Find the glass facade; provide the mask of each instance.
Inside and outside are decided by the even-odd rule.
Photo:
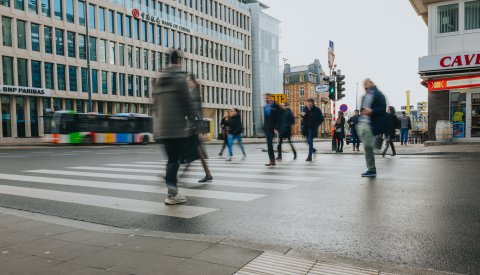
[[[59,20],[63,20],[63,1],[61,0],[54,0],[54,11],[55,19]]]
[[[77,67],[73,66],[69,66],[69,90],[72,91],[76,92],[78,90],[77,85]]]
[[[74,6],[75,1],[73,0],[65,0],[66,2],[66,16],[67,22],[72,23],[74,23],[74,17],[75,19],[74,12]]]
[[[102,94],[108,94],[108,72],[106,71],[102,71],[101,73],[102,77],[101,82],[102,80],[101,84],[102,88]]]
[[[99,25],[99,30],[105,32],[106,28],[106,24],[105,17],[106,15],[105,8],[100,7],[98,11]]]
[[[52,32],[52,28],[50,27],[44,27],[44,37],[45,49],[45,53],[53,54],[53,48],[52,44],[53,44]]]
[[[27,44],[26,39],[26,22],[21,20],[17,20],[17,36],[18,48],[22,49],[26,49]]]
[[[56,50],[56,55],[61,55],[62,57],[65,53],[64,52],[64,31],[61,29],[55,29]]]
[[[38,115],[37,102],[37,98],[35,97],[31,97],[29,98],[30,102],[29,106],[30,108],[30,120],[31,136],[34,137],[38,137],[39,135],[38,119],[39,119]]]
[[[88,72],[87,68],[81,68],[81,74],[82,88],[82,92],[88,92]]]
[[[32,60],[31,63],[32,87],[38,88],[42,88],[42,77],[41,62]]]
[[[114,28],[115,24],[114,23],[115,11],[111,10],[109,10],[109,17],[108,22],[109,22],[108,26],[108,30],[110,33],[114,33],[115,31],[115,26]]]
[[[2,62],[3,80],[3,84],[6,85],[12,85],[14,84],[13,63],[13,57],[3,56],[2,57]]]
[[[121,36],[123,36],[123,14],[121,13],[117,13],[117,34]]]
[[[18,137],[26,137],[25,124],[25,97],[21,96],[17,96],[15,97],[16,113],[17,134]]]
[[[18,86],[28,87],[29,86],[28,83],[28,61],[25,59],[18,58],[17,61],[17,74]]]
[[[78,21],[80,25],[84,26],[85,24],[85,3],[81,1],[78,1],[78,11],[77,9],[78,17]]]
[[[79,34],[79,58],[82,59],[86,59],[86,36],[81,34]]]
[[[66,78],[65,65],[59,64],[57,64],[57,75],[56,73],[57,79],[57,89],[60,90],[66,90]]]
[[[75,33],[71,32],[67,32],[67,39],[68,57],[76,58],[76,44]]]
[[[92,93],[98,93],[98,70],[96,69],[92,69],[91,71]]]
[[[96,27],[95,12],[95,5],[91,4],[89,4],[88,16],[89,22],[89,27],[93,29],[97,28]]]
[[[97,61],[96,41],[96,39],[97,38],[89,36],[89,47],[90,61]]]
[[[31,26],[31,35],[32,51],[40,51],[40,25],[32,23]]]
[[[11,112],[11,101],[10,96],[2,95],[0,95],[1,100],[2,112],[2,129],[3,137],[12,137],[12,133]]]
[[[3,46],[7,46],[11,47],[12,45],[12,34],[11,30],[12,26],[11,27],[12,20],[11,18],[2,16],[2,32],[3,42]]]
[[[47,17],[51,17],[51,9],[50,0],[42,0],[41,7],[42,5],[42,15]]]
[[[117,73],[113,72],[111,72],[111,94],[113,95],[117,95]]]
[[[55,64],[46,62],[44,63],[45,77],[45,88],[50,89],[54,89],[54,65]]]

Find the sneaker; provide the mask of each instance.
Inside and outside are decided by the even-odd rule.
[[[229,157],[225,160],[228,161],[232,161],[232,157]]]
[[[282,157],[280,156],[279,155],[276,159],[276,161],[282,161]]]
[[[305,160],[308,162],[312,162],[312,157],[310,156]]]
[[[267,167],[271,167],[276,166],[276,164],[274,160],[273,162],[271,161],[268,163],[264,165]]]
[[[208,182],[213,180],[213,177],[211,176],[206,176],[197,182],[202,183]]]
[[[245,155],[243,155],[242,158],[242,160],[246,160],[247,156]]]
[[[370,170],[366,171],[367,172],[361,174],[362,177],[376,177],[376,170]]]
[[[187,202],[187,199],[183,196],[179,194],[178,194],[175,196],[174,197],[169,195],[166,199],[164,203],[167,205],[171,205],[182,204]]]

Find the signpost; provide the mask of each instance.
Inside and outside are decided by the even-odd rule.
[[[321,84],[319,85],[317,85],[316,88],[316,93],[318,93],[327,92],[329,89],[329,85]]]
[[[277,104],[286,103],[286,95],[284,94],[272,94],[272,97],[273,99]]]
[[[348,106],[346,104],[342,104],[340,107],[340,111],[344,112],[344,113],[348,110]]]

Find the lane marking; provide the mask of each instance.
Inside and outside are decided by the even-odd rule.
[[[218,210],[219,209],[183,205],[171,206],[167,206],[163,203],[113,197],[75,193],[69,192],[30,188],[12,186],[0,185],[0,194],[12,195],[61,202],[72,203],[90,206],[94,206],[112,209],[121,210],[146,214],[160,215],[173,217],[184,218],[188,219],[207,214]]]
[[[53,184],[58,185],[96,188],[114,190],[128,191],[163,194],[168,194],[168,188],[152,185],[145,185],[96,181],[81,180],[45,177],[28,176],[9,174],[0,174],[0,179],[18,181]],[[187,196],[198,197],[202,198],[215,199],[245,202],[257,199],[265,196],[266,195],[235,192],[218,191],[181,188],[181,193]]]

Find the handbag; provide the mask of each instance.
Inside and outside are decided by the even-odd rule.
[[[196,135],[192,135],[185,139],[185,141],[180,157],[180,162],[181,164],[185,164],[193,162],[200,159],[199,149],[200,143],[198,136],[198,135],[194,134]]]
[[[383,139],[382,135],[378,135],[375,137],[374,144],[374,148],[378,150],[380,150],[382,147],[384,139]]]

